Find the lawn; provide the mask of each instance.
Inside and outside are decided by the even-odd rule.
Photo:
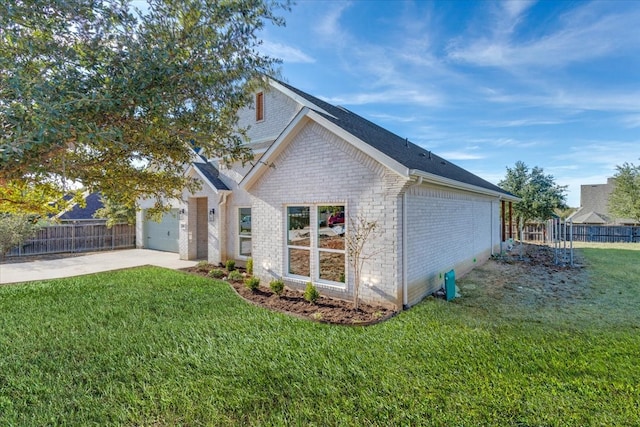
[[[386,322],[370,327],[333,326],[300,320],[250,305],[239,299],[227,284],[174,271],[148,267],[40,283],[0,287],[0,426],[45,425],[320,425],[640,425],[640,252],[630,247],[621,249],[580,248],[589,269],[586,298],[566,309],[554,307],[533,312],[525,307],[508,310],[484,297],[482,308],[470,296],[448,303],[431,298]],[[574,310],[577,321],[567,321]]]

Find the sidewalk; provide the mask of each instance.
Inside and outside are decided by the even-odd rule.
[[[144,249],[130,249],[105,252],[87,255],[48,260],[37,260],[28,262],[0,264],[0,284],[45,280],[82,275],[146,265],[151,265],[173,269],[185,268],[196,265],[197,261],[190,261],[180,260],[177,253],[162,252]]]

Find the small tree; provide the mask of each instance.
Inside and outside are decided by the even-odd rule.
[[[374,256],[380,251],[365,251],[365,246],[372,236],[377,227],[377,221],[370,221],[362,216],[358,216],[354,218],[349,216],[349,226],[346,233],[346,245],[349,265],[352,267],[354,274],[354,288],[353,299],[354,309],[359,309],[359,295],[362,269],[365,262]]]
[[[640,165],[636,165],[625,162],[622,166],[616,166],[617,172],[614,176],[615,180],[615,185],[613,190],[609,197],[609,211],[615,216],[619,218],[632,218],[636,223],[640,223]]]
[[[32,215],[18,214],[0,214],[0,259],[3,259],[5,254],[14,247],[21,244],[29,238],[36,234],[38,230],[42,227]]]

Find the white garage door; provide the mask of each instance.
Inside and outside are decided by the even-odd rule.
[[[156,222],[152,220],[145,220],[145,226],[144,233],[146,240],[145,248],[169,252],[178,252],[179,250],[178,238],[179,228],[179,218],[178,209],[172,209],[171,211],[163,215],[161,222]]]

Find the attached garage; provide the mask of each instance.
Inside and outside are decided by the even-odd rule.
[[[179,244],[178,240],[179,234],[179,213],[178,209],[172,209],[171,211],[164,214],[160,222],[156,222],[149,219],[144,222],[144,228],[145,248],[169,252],[179,252]],[[143,215],[147,218],[146,211]]]

